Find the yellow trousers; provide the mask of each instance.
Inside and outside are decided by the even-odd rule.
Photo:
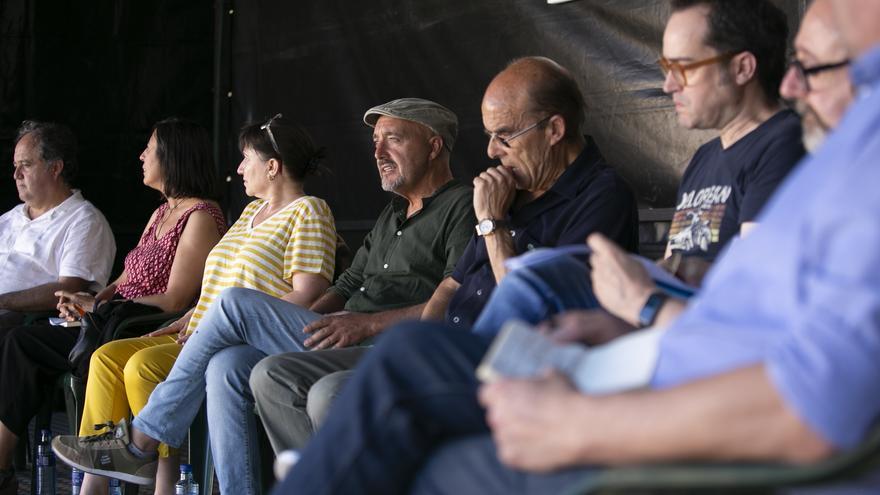
[[[104,432],[104,428],[96,430],[94,426],[111,421],[117,423],[122,419],[139,413],[146,404],[154,388],[167,377],[182,347],[176,343],[177,334],[154,337],[144,337],[112,341],[100,347],[91,357],[83,415],[80,427],[80,436],[95,435]],[[163,444],[159,448],[159,455],[166,458],[169,454],[169,447]]]

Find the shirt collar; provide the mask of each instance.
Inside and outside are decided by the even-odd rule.
[[[422,210],[428,207],[431,202],[445,191],[458,184],[458,179],[452,179],[434,191],[434,193],[427,197],[422,198]],[[393,210],[399,213],[408,209],[409,203],[406,199],[396,194],[394,194],[391,201]]]
[[[852,65],[850,69],[850,74],[853,84],[861,90],[876,86],[880,83],[880,44],[878,44],[856,60]]]
[[[585,135],[585,145],[583,149],[576,159],[571,163],[548,191],[568,199],[574,199],[582,187],[583,182],[593,176],[593,172],[604,160],[592,137]]]
[[[29,221],[36,221],[44,218],[49,219],[53,219],[74,209],[79,203],[83,201],[81,191],[77,189],[73,189],[71,195],[61,203],[36,219],[31,219],[28,217],[26,204],[21,205],[20,213]]]

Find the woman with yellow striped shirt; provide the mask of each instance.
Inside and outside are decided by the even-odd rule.
[[[113,422],[137,413],[145,406],[154,388],[167,377],[189,336],[194,332],[211,330],[199,325],[212,302],[227,288],[240,288],[260,291],[294,304],[308,307],[328,288],[333,277],[336,240],[334,221],[329,208],[323,200],[304,194],[303,180],[316,170],[322,154],[304,129],[278,114],[263,125],[246,125],[239,135],[239,146],[244,157],[237,171],[243,178],[246,194],[259,198],[247,206],[237,221],[211,251],[206,262],[200,297],[196,306],[176,322],[145,337],[110,342],[97,350],[92,357],[80,434],[97,441],[95,428],[111,426]],[[177,474],[177,459],[163,446],[156,478],[155,494],[172,494]],[[83,487],[83,493],[98,493],[106,489],[106,483],[98,483],[98,478],[87,474]]]

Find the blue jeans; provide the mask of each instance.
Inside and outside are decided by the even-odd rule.
[[[586,263],[569,256],[562,256],[547,260],[542,263],[518,269],[508,273],[494,291],[474,325],[473,332],[490,339],[496,335],[505,322],[511,319],[519,319],[532,324],[540,323],[555,314],[574,309],[591,309],[598,308],[599,304],[592,291],[589,270]]]
[[[181,445],[203,401],[206,397],[210,436],[217,477],[223,493],[258,494],[259,448],[254,412],[254,402],[248,383],[250,371],[257,362],[267,355],[305,350],[302,328],[321,315],[258,291],[240,288],[231,288],[223,291],[212,304],[182,350],[168,377],[153,392],[147,404],[133,422],[134,426],[153,438],[175,447]]]
[[[495,461],[485,414],[476,397],[478,384],[473,371],[488,348],[485,339],[473,334],[434,323],[408,322],[386,331],[373,349],[362,358],[322,426],[303,451],[303,456],[273,493],[341,494],[405,494],[415,487],[417,493],[481,494],[550,493],[549,487],[564,486],[577,477],[559,478],[515,472]],[[531,491],[522,493],[520,484],[526,477]],[[473,448],[469,441],[479,442],[479,448]]]

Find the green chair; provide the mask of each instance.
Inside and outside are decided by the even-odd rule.
[[[582,481],[564,491],[560,495],[571,495],[673,493],[699,494],[740,493],[757,494],[772,493],[781,488],[799,486],[828,484],[851,479],[880,466],[880,427],[876,427],[861,446],[851,451],[839,454],[820,462],[808,465],[797,466],[784,464],[738,463],[727,464],[691,463],[619,467],[605,469],[594,475],[584,477]]]

